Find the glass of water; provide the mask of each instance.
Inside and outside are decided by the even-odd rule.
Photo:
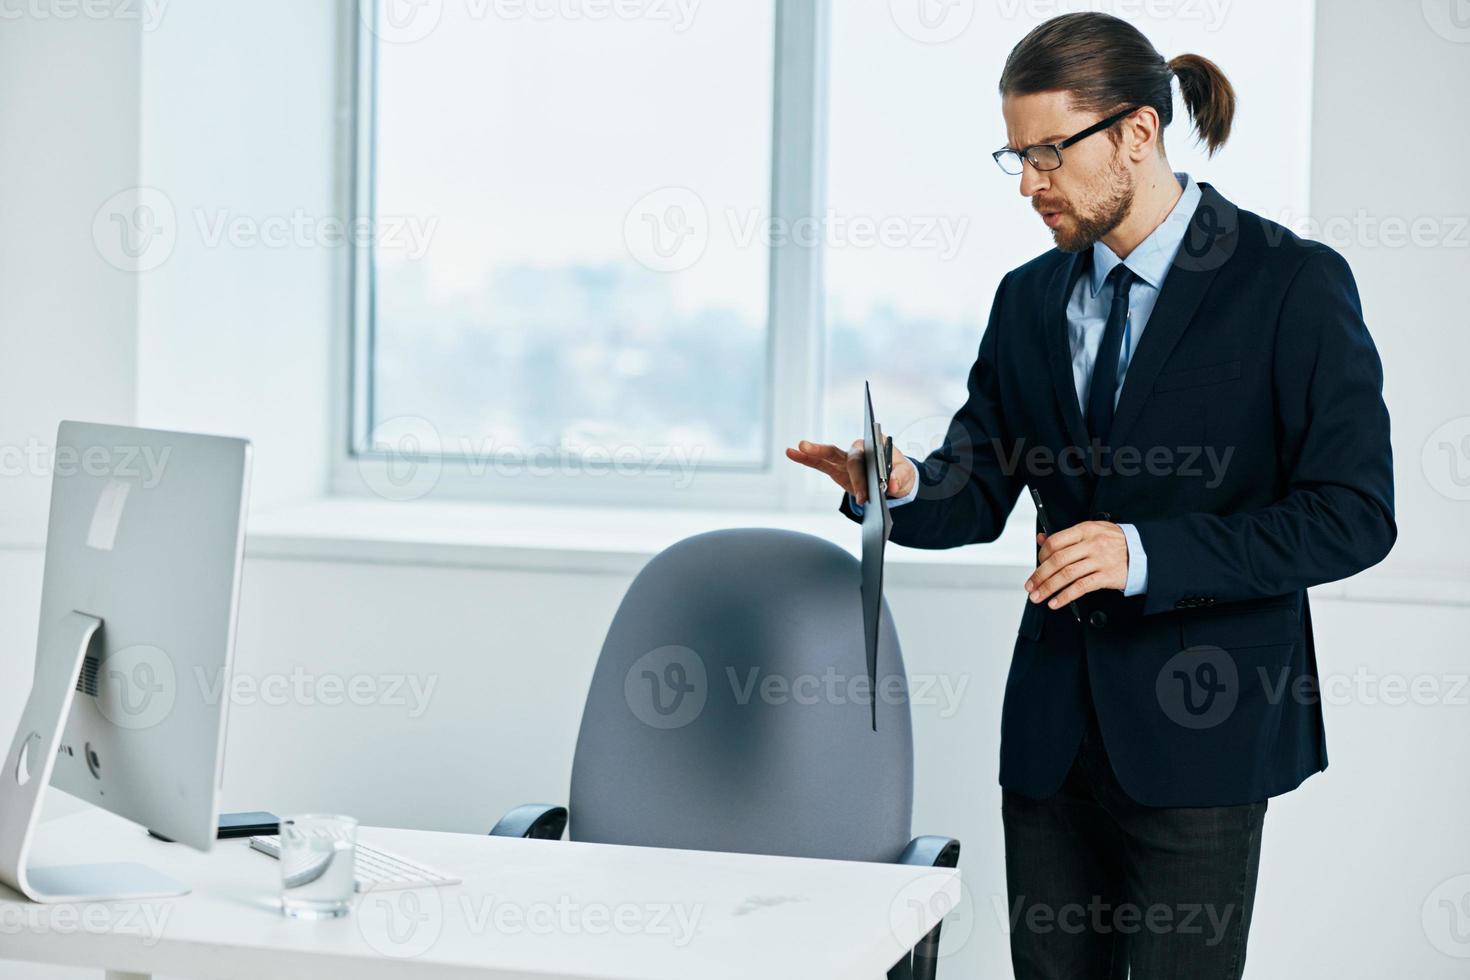
[[[290,917],[306,919],[336,918],[348,914],[355,887],[355,845],[357,821],[349,816],[308,814],[281,819],[279,833],[284,913]]]

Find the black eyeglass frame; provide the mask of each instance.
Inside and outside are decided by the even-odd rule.
[[[992,157],[1003,172],[1010,176],[1017,176],[1024,172],[1025,163],[1030,163],[1034,169],[1044,172],[1059,169],[1062,164],[1062,150],[1096,133],[1104,130],[1134,112],[1145,106],[1136,105],[1113,114],[1067,138],[1055,143],[1038,143],[1017,150],[1006,146],[992,153]],[[1052,150],[1056,158],[1056,165],[1052,167],[1040,167],[1030,157],[1032,152],[1043,148]],[[1020,168],[1014,174],[1006,169],[1001,159],[1006,155],[1014,155],[1021,163]]]

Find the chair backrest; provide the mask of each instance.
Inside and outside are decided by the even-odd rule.
[[[569,799],[571,840],[873,861],[894,861],[910,839],[913,786],[913,745],[907,685],[897,637],[886,606],[881,621],[878,669],[878,731],[871,728],[858,560],[834,544],[809,535],[770,528],[720,530],[685,539],[656,556],[637,576],[617,610],[595,670],[577,742]]]

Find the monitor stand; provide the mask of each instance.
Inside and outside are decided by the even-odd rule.
[[[103,624],[100,618],[73,611],[40,640],[36,675],[14,739],[0,771],[0,881],[35,902],[47,903],[171,897],[187,894],[190,888],[148,867],[133,863],[111,863],[27,868],[28,851],[39,818],[45,789],[49,787],[58,749],[90,642]]]

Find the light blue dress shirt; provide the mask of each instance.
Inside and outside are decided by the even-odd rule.
[[[1167,217],[1123,260],[1100,240],[1093,244],[1091,274],[1079,279],[1069,300],[1066,316],[1074,382],[1078,403],[1084,412],[1088,401],[1092,372],[1112,301],[1111,288],[1103,295],[1107,275],[1121,262],[1137,277],[1129,293],[1129,312],[1120,349],[1114,399],[1116,407],[1130,362],[1203,193],[1188,173],[1174,173],[1183,193]],[[1147,558],[1134,525],[1121,524],[1129,552],[1129,571],[1123,594],[1127,596],[1142,594],[1147,589]],[[909,503],[917,497],[918,482],[905,497],[889,500],[890,508]],[[853,511],[861,515],[861,507],[849,498]]]

